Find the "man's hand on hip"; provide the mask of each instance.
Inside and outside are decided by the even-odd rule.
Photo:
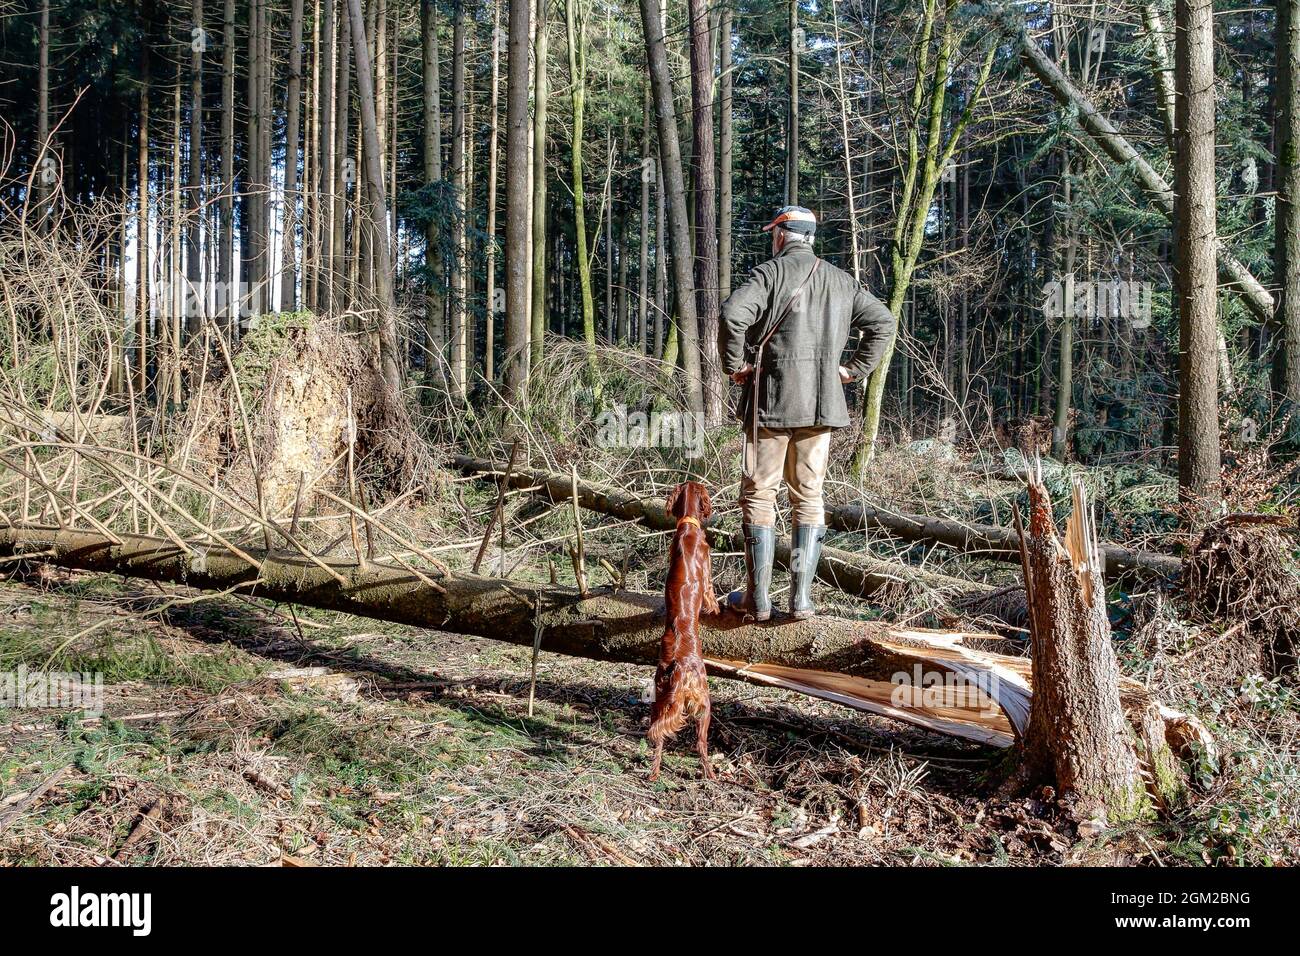
[[[729,378],[733,383],[741,385],[748,381],[752,374],[754,369],[752,364],[747,363],[736,371],[730,374]]]
[[[839,372],[839,377],[842,384],[847,384],[854,381],[854,376],[845,367],[841,365],[838,370]]]

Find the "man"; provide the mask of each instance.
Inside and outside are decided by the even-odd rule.
[[[817,258],[813,251],[817,217],[803,206],[785,206],[764,229],[772,235],[772,256],[723,304],[718,343],[726,374],[747,391],[738,411],[745,433],[741,503],[747,576],[745,590],[730,593],[728,607],[761,622],[771,618],[770,581],[774,550],[775,501],[781,478],[786,481],[793,513],[789,610],[797,620],[814,616],[811,587],[826,530],[822,494],[832,431],[850,424],[843,384],[868,376],[879,363],[895,321],[888,309],[845,272]],[[852,331],[861,332],[857,348],[844,364],[840,362]]]

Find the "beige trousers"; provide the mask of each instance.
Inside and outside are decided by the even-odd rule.
[[[795,522],[801,525],[824,525],[823,486],[827,468],[832,429],[828,427],[805,427],[789,429],[758,429],[756,449],[746,451],[754,466],[749,477],[742,475],[740,504],[744,523],[756,526],[772,526],[775,522],[775,506],[778,487],[783,477],[786,482]]]

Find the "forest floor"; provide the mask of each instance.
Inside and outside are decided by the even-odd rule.
[[[59,574],[0,588],[0,652],[10,669],[19,661],[38,668],[52,649],[71,640],[88,644],[81,664],[106,675],[104,715],[96,721],[54,716],[48,711],[9,711],[0,727],[0,818],[53,773],[57,783],[0,831],[0,864],[655,864],[993,864],[1137,863],[1154,857],[1136,830],[1087,846],[1041,801],[990,802],[980,795],[981,780],[1000,754],[784,692],[714,681],[713,757],[719,780],[703,781],[695,754],[682,743],[670,749],[660,782],[647,783],[645,668],[544,655],[539,663],[534,713],[528,714],[530,653],[527,649],[323,612],[277,609],[229,597],[169,607],[143,622],[133,614],[163,604],[161,592],[106,578]]]

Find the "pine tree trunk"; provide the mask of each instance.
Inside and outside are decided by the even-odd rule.
[[[798,204],[799,186],[800,117],[799,106],[799,56],[801,49],[798,15],[799,0],[789,0],[788,65],[787,139],[786,158],[786,203],[791,205]]]
[[[719,298],[724,299],[730,295],[732,284],[733,158],[733,96],[734,82],[731,45],[733,11],[729,4],[721,8],[719,26],[720,120],[719,164],[719,224],[718,269]]]
[[[549,87],[548,80],[548,0],[536,0],[536,20],[534,28],[534,112],[532,132],[532,168],[531,231],[532,265],[530,309],[530,365],[540,365],[544,352],[544,339],[547,329],[547,169],[546,164]]]
[[[50,154],[49,88],[50,70],[49,58],[50,48],[50,0],[40,0],[38,31],[38,78],[36,148],[34,153],[36,166],[35,175],[36,217],[43,230],[48,213],[47,202],[51,192],[43,170],[49,166],[45,161]]]
[[[138,112],[139,122],[137,153],[137,210],[136,243],[137,281],[135,393],[138,400],[143,400],[147,393],[147,375],[149,316],[150,240],[149,219],[149,102],[151,60],[147,46],[141,53],[141,81]]]
[[[189,154],[187,186],[186,273],[188,291],[183,300],[187,305],[187,334],[192,338],[202,326],[205,298],[202,289],[202,265],[201,228],[203,204],[202,138],[203,124],[203,57],[206,47],[206,32],[191,34],[190,82],[188,150]],[[192,0],[192,30],[204,31],[204,15],[203,0]]]
[[[1178,147],[1175,151],[1175,227],[1177,239],[1176,272],[1180,322],[1179,471],[1181,496],[1189,501],[1217,497],[1220,478],[1220,455],[1218,413],[1218,327],[1217,310],[1215,144],[1215,83],[1213,59],[1213,0],[1176,0],[1175,73]]]
[[[235,0],[225,0],[223,11],[223,45],[222,90],[220,198],[219,206],[220,228],[220,245],[218,267],[219,294],[216,302],[222,306],[223,333],[229,341],[233,339],[237,322],[240,298],[234,287],[234,164],[235,142],[234,136],[235,38]]]
[[[665,185],[668,226],[672,239],[673,278],[676,307],[676,326],[684,376],[684,392],[688,409],[703,415],[704,409],[697,316],[691,269],[692,255],[685,183],[671,79],[668,67],[664,32],[657,0],[640,0],[640,5],[649,71],[653,87],[661,158],[661,174]]]
[[[375,291],[379,309],[380,368],[392,402],[400,404],[401,375],[396,326],[396,307],[392,285],[392,261],[386,226],[387,219],[383,159],[379,141],[374,89],[361,0],[349,0],[353,45],[356,64],[362,129],[365,142],[365,173],[367,201],[359,203],[358,209],[366,209],[367,228],[371,230],[372,244],[375,257]]]
[[[531,222],[529,211],[528,96],[530,84],[528,61],[532,0],[509,0],[509,39],[508,43],[506,192],[505,283],[507,309],[504,380],[506,401],[522,401],[529,376],[529,356],[528,336],[530,321],[528,302],[530,285],[528,245]]]
[[[358,171],[357,157],[348,153],[351,146],[349,128],[352,61],[352,27],[346,0],[339,0],[337,32],[337,59],[335,67],[335,84],[333,138],[334,172],[331,253],[332,310],[337,313],[351,306],[354,291],[347,286],[348,267],[348,187],[356,183]]]
[[[451,263],[450,306],[450,363],[453,394],[463,401],[466,391],[466,382],[465,273],[467,266],[465,136],[466,127],[465,64],[465,0],[453,0],[452,114],[450,168],[455,206],[453,226],[453,247]]]
[[[1275,231],[1275,273],[1277,277],[1276,326],[1282,338],[1276,360],[1282,367],[1281,382],[1286,408],[1293,415],[1290,430],[1293,442],[1300,433],[1300,3],[1295,0],[1278,0],[1276,29],[1277,95],[1277,189]]]
[[[423,86],[422,103],[424,128],[423,149],[423,167],[425,183],[431,184],[442,180],[440,78],[437,30],[437,0],[421,0],[422,69]],[[426,370],[431,371],[435,365],[440,365],[444,343],[443,324],[444,303],[442,292],[442,275],[438,216],[432,216],[425,232],[426,269],[431,277],[427,280],[425,302]]]
[[[650,89],[648,81],[644,88],[642,142],[640,173],[641,187],[639,229],[639,264],[637,304],[638,342],[640,354],[646,354],[649,346],[647,322],[650,292],[649,279],[650,188],[654,166],[651,151],[650,120]]]
[[[296,278],[295,231],[298,218],[296,211],[299,198],[298,181],[300,114],[302,74],[303,0],[292,0],[290,14],[290,40],[286,100],[286,133],[284,186],[284,203],[281,238],[282,246],[282,264],[280,306],[282,310],[295,311],[297,285]]]
[[[494,350],[495,346],[496,250],[498,168],[500,51],[502,43],[501,18],[501,0],[493,0],[493,16],[489,137],[488,154],[488,174],[485,273],[485,336],[484,377],[489,383],[495,380]]]
[[[592,252],[588,243],[585,209],[583,151],[585,86],[586,79],[585,46],[585,11],[582,7],[583,0],[564,0],[565,7],[572,121],[570,152],[570,172],[573,197],[575,240],[577,248],[575,252],[581,298],[582,333],[594,367],[596,339],[596,322],[590,261]]]
[[[700,348],[702,353],[702,370],[705,420],[707,427],[716,427],[722,423],[725,388],[718,348],[719,309],[718,240],[716,209],[716,176],[713,125],[713,69],[707,0],[688,0],[692,105],[692,153],[694,176],[695,223],[694,270]]]

